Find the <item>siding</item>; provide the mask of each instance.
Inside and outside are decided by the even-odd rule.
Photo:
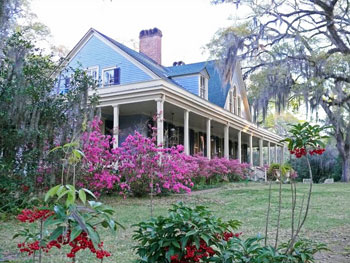
[[[198,94],[199,84],[199,76],[197,73],[196,75],[192,75],[177,77],[173,77],[172,79],[178,84],[188,91],[196,95],[200,95]]]
[[[99,77],[102,82],[102,69],[117,66],[121,68],[120,79],[120,85],[151,80],[153,78],[141,69],[132,63],[125,57],[106,44],[95,36],[92,36],[87,42],[79,51],[71,61],[67,67],[68,68],[75,68],[79,67],[86,68],[95,66],[99,66]]]

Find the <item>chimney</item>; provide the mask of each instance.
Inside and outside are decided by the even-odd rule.
[[[155,29],[143,30],[141,31],[139,35],[139,41],[140,39],[139,46],[139,51],[152,59],[159,64],[161,64],[161,44],[162,32],[157,28],[153,28]]]

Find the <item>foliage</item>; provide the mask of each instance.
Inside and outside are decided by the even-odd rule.
[[[293,252],[290,256],[284,252],[288,245],[283,244],[278,248],[276,249],[270,246],[263,246],[261,243],[262,238],[258,237],[247,238],[246,240],[240,239],[239,237],[235,237],[225,242],[221,242],[220,245],[219,254],[215,255],[211,262],[231,263],[235,262],[239,263],[243,263],[247,262],[252,263],[270,262],[279,263],[303,263],[314,262],[315,258],[314,256],[318,251],[327,250],[324,244],[314,242],[310,240],[300,240],[295,243]]]
[[[291,125],[292,127],[289,132],[290,132],[292,136],[281,141],[288,142],[288,148],[291,154],[295,154],[297,158],[299,158],[307,154],[307,150],[310,155],[317,154],[323,155],[324,149],[319,147],[322,147],[326,146],[322,140],[328,138],[328,136],[322,136],[322,132],[330,127],[325,126],[321,127],[320,125],[312,125],[308,122],[302,123],[304,124],[299,124]]]
[[[349,181],[350,167],[350,121],[349,117],[350,85],[349,71],[350,67],[349,16],[348,8],[343,8],[350,5],[348,0],[330,1],[321,0],[313,1],[282,1],[278,0],[257,2],[248,0],[213,0],[214,3],[230,2],[238,8],[245,7],[248,12],[246,16],[229,30],[220,31],[211,43],[211,51],[216,56],[222,58],[224,71],[224,76],[228,81],[238,61],[243,61],[243,70],[245,78],[249,77],[253,87],[252,102],[256,117],[260,112],[264,118],[272,102],[278,111],[290,107],[294,109],[305,109],[307,114],[311,110],[316,116],[316,121],[321,120],[332,125],[332,134],[336,140],[336,146],[342,159],[342,181]]]
[[[93,111],[95,96],[91,97],[91,102],[88,106],[87,92],[89,87],[94,88],[94,83],[81,68],[72,72],[73,78],[69,91],[63,94],[58,94],[55,80],[53,73],[57,68],[57,64],[53,62],[51,57],[43,55],[37,48],[20,33],[16,33],[6,39],[6,44],[1,51],[0,64],[0,157],[1,166],[0,181],[16,181],[19,186],[29,187],[28,195],[33,195],[34,190],[39,191],[56,183],[56,176],[60,169],[57,165],[60,161],[58,155],[52,156],[48,155],[48,150],[58,145],[63,145],[72,138],[77,137],[83,126],[83,121],[88,119],[89,114]],[[22,195],[20,189],[6,187],[0,191],[6,196],[15,196],[17,204],[29,196]],[[0,209],[8,210],[11,208],[1,199]]]
[[[167,217],[160,216],[150,221],[140,223],[136,225],[138,228],[132,238],[140,243],[135,248],[139,258],[138,262],[155,262],[159,263],[164,262],[199,262],[199,260],[206,260],[215,253],[214,248],[226,236],[227,240],[233,236],[232,231],[236,229],[240,225],[239,221],[233,220],[226,222],[214,216],[204,206],[199,206],[192,208],[181,203],[172,206]]]
[[[87,189],[76,190],[73,185],[57,185],[49,190],[45,196],[45,202],[52,198],[56,197],[53,203],[46,207],[36,208],[32,210],[26,209],[17,217],[21,222],[34,223],[39,222],[38,231],[33,233],[28,229],[20,230],[13,238],[20,236],[24,238],[24,242],[18,244],[21,253],[26,253],[33,256],[35,262],[36,251],[39,253],[39,263],[42,259],[41,254],[42,251],[48,252],[54,247],[60,249],[64,246],[68,245],[72,248],[66,257],[75,259],[77,251],[88,249],[100,259],[110,256],[109,252],[103,250],[103,242],[101,242],[99,234],[96,229],[100,226],[109,229],[114,235],[118,224],[110,217],[114,214],[114,210],[107,206],[95,201],[87,201],[87,194],[95,198],[94,194]],[[83,207],[77,203],[77,196],[83,205]],[[86,202],[90,205],[85,207]]]
[[[214,216],[203,206],[197,206],[193,208],[180,203],[175,205],[170,209],[167,217],[160,216],[149,221],[139,223],[133,237],[139,243],[135,248],[139,258],[136,262],[166,262],[170,263],[211,262],[230,263],[237,262],[246,263],[244,262],[257,263],[265,262],[288,263],[305,263],[314,261],[314,255],[321,250],[327,250],[324,244],[302,239],[298,240],[293,246],[292,253],[288,253],[287,249],[289,244],[283,244],[277,248],[261,244],[262,237],[252,237],[245,239],[241,239],[241,233],[235,235],[232,231],[236,229],[241,223],[236,221],[223,222],[221,219]]]

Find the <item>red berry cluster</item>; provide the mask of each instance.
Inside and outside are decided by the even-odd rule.
[[[96,254],[96,258],[101,259],[105,257],[109,257],[111,254],[103,249],[103,242],[102,242],[98,245],[99,249],[97,251],[95,248],[92,241],[88,237],[87,233],[83,231],[79,236],[69,243],[69,247],[70,245],[72,247],[71,251],[67,255],[67,257],[71,258],[75,258],[76,253],[81,250],[84,250],[88,248],[92,253]]]
[[[228,232],[224,232],[223,234],[223,238],[226,242],[227,241],[233,237],[237,237],[237,238],[243,233],[236,233]]]
[[[27,222],[32,223],[38,220],[42,220],[45,221],[49,216],[53,215],[53,211],[47,210],[40,210],[35,208],[34,210],[26,209],[22,210],[21,215],[20,213],[17,217],[17,219],[22,222]]]
[[[325,149],[323,148],[317,148],[319,149],[315,149],[311,151],[309,151],[309,154],[312,155],[316,154],[321,155],[325,152]]]
[[[186,254],[179,258],[179,255],[175,254],[176,255],[171,256],[171,263],[187,263],[200,262],[200,259],[205,259],[215,254],[215,252],[211,247],[207,245],[205,241],[201,239],[200,242],[200,246],[197,250],[196,246],[191,243],[193,242],[188,242],[186,246]],[[166,251],[170,248],[166,247],[165,249]]]
[[[72,249],[66,256],[70,258],[75,258],[75,254],[79,251],[89,248],[91,252],[95,254],[97,258],[103,260],[102,258],[112,256],[108,251],[103,250],[103,241],[98,246],[99,249],[95,249],[92,241],[84,231],[77,237],[72,241],[70,241],[70,236],[71,232],[69,229],[64,236],[60,235],[56,240],[51,241],[44,246],[40,246],[39,241],[37,241],[30,243],[20,243],[17,245],[21,253],[28,253],[28,255],[32,255],[36,251],[41,250],[47,253],[52,247],[56,247],[59,249],[63,246],[68,244]],[[45,210],[33,209],[35,210],[24,209],[16,218],[22,222],[27,222],[32,223],[38,220],[42,220],[45,221],[49,216],[53,215],[53,212],[49,210]]]
[[[305,148],[295,148],[295,149],[290,151],[291,154],[295,154],[296,158],[300,158],[305,155],[307,154],[307,152]]]
[[[40,249],[45,252],[48,253],[49,251],[52,247],[57,247],[59,250],[61,247],[61,245],[58,241],[54,240],[52,241],[51,241],[45,246],[41,246],[39,245],[39,241],[36,241],[32,243],[20,243],[17,245],[19,249],[20,247],[20,252],[24,253],[28,253],[28,256],[32,255],[34,252],[39,250]]]
[[[294,150],[290,150],[291,155],[292,154],[295,154],[296,158],[300,158],[305,155],[307,154],[307,152],[305,148],[295,148]],[[310,155],[318,154],[321,155],[325,152],[325,149],[324,148],[320,148],[318,147],[317,149],[311,150],[309,152]]]
[[[200,246],[197,250],[197,247],[193,244],[194,243],[189,241],[186,246],[186,254],[179,258],[179,255],[175,254],[176,255],[171,256],[171,263],[189,263],[200,262],[201,259],[207,259],[208,257],[212,257],[216,252],[209,246],[207,244],[204,240],[200,239]],[[240,233],[225,232],[221,235],[216,236],[220,238],[222,238],[226,241],[227,241],[233,237],[238,237],[242,234]],[[164,249],[167,251],[169,248]]]

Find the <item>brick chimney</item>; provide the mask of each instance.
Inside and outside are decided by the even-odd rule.
[[[140,39],[139,46],[139,51],[144,54],[148,56],[159,64],[161,64],[161,46],[162,32],[157,28],[153,28],[155,29],[143,30],[141,31],[139,35],[139,41]]]

